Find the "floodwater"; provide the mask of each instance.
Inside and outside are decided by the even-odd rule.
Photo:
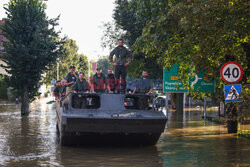
[[[17,105],[5,102],[0,102],[0,166],[15,167],[15,166],[26,167],[40,166],[65,167],[93,167],[108,167],[112,166],[117,167],[164,167],[168,166],[172,167],[211,167],[228,167],[232,166],[239,167],[243,167],[250,166],[250,140],[226,133],[226,127],[208,121],[204,127],[204,121],[201,119],[202,111],[197,110],[193,111],[186,110],[183,116],[177,115],[173,112],[169,112],[169,119],[165,134],[164,132],[156,146],[144,147],[74,147],[63,147],[59,145],[56,130],[56,121],[55,104],[45,104],[52,99],[47,98],[32,103],[31,107],[32,111],[28,117],[20,117],[20,105]]]

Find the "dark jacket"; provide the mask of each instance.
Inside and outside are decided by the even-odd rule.
[[[94,90],[97,92],[104,92],[105,88],[104,87],[106,83],[106,77],[102,72],[99,78],[96,72],[92,78],[91,78],[91,82],[94,86]]]
[[[124,65],[126,63],[126,59],[128,55],[129,57],[128,63],[129,62],[133,61],[132,60],[132,54],[128,49],[123,46],[121,47],[117,46],[116,48],[112,50],[110,54],[109,59],[112,64],[113,60],[113,56],[115,55],[115,61],[117,64],[118,65]]]
[[[110,87],[110,90],[113,91],[115,90],[115,78],[114,74],[108,74],[107,77],[107,85],[111,86]]]
[[[65,81],[66,79],[68,83],[73,81],[76,82],[77,78],[78,77],[74,77],[76,76],[70,73],[68,73],[65,78]],[[78,76],[78,73],[75,74]]]
[[[67,87],[66,86],[62,86],[61,85],[60,90],[61,97],[64,97],[66,95],[66,91]]]
[[[60,86],[56,86],[53,92],[55,96],[59,97],[60,90]]]
[[[76,82],[72,88],[74,90],[78,92],[85,92],[86,91],[88,86],[87,83],[86,79],[84,78],[82,82],[81,83],[80,79],[77,79]]]
[[[136,84],[136,88],[139,93],[147,93],[152,87],[153,89],[153,85],[150,79],[145,79],[141,78],[139,79],[138,79]]]

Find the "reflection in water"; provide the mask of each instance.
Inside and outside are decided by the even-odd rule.
[[[129,148],[121,147],[123,148],[115,147],[100,147],[78,148],[72,148],[62,147],[61,152],[61,164],[65,166],[74,166],[78,167],[87,166],[85,167],[94,166],[115,166],[113,167],[122,166],[126,167],[129,166],[144,167],[159,166],[163,166],[163,159],[158,155],[159,153],[154,145],[149,147],[133,148]]]
[[[250,166],[250,143],[249,139],[239,138],[235,135],[231,134],[227,134],[227,130],[225,126],[219,125],[212,122],[206,122],[206,126],[204,126],[204,121],[200,119],[202,112],[198,111],[191,112],[191,117],[193,121],[168,121],[168,130],[161,136],[160,141],[157,146],[158,150],[162,151],[161,155],[164,160],[164,166],[190,166],[194,167],[203,166],[218,166],[222,167],[235,166]],[[185,113],[187,119],[189,113]],[[174,112],[172,118],[175,119]]]
[[[238,138],[234,135],[227,135],[225,127],[209,122],[204,127],[204,123],[201,119],[202,112],[186,110],[184,114],[176,115],[174,111],[169,113],[169,120],[166,131],[161,137],[157,145],[149,147],[91,147],[61,147],[58,143],[58,139],[56,135],[56,116],[54,104],[45,104],[52,99],[44,99],[34,102],[31,106],[32,111],[29,117],[20,117],[20,106],[4,102],[0,103],[0,166],[14,167],[15,166],[22,166],[27,167],[32,166],[53,166],[64,167],[71,166],[104,166],[134,166],[139,167],[192,166],[250,166],[250,151],[249,140],[244,138]]]

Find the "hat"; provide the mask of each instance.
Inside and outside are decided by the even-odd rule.
[[[74,64],[73,66],[72,64],[70,67],[71,70],[71,68],[75,68]]]
[[[96,70],[101,70],[101,68],[99,67],[97,67]]]

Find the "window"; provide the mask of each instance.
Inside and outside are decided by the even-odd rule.
[[[72,107],[76,109],[98,109],[100,106],[100,97],[98,95],[83,93],[77,93],[72,95]]]
[[[152,108],[152,100],[150,96],[146,95],[126,95],[124,99],[124,105],[126,109],[131,109],[144,110],[148,110]]]

